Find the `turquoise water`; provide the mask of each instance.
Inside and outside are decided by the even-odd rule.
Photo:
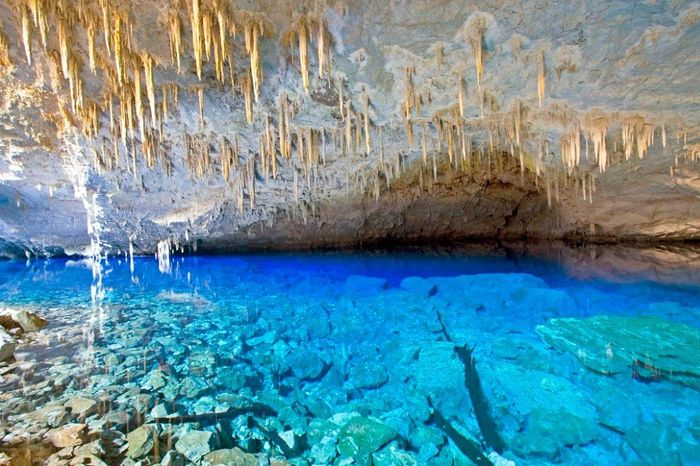
[[[17,363],[0,365],[0,408],[6,448],[22,429],[38,442],[47,430],[69,421],[87,423],[94,437],[109,443],[99,455],[106,464],[159,462],[169,450],[179,451],[191,463],[214,460],[188,443],[188,432],[210,433],[205,450],[225,449],[262,458],[286,458],[292,464],[555,464],[700,464],[700,289],[686,273],[660,283],[654,276],[626,270],[621,281],[531,257],[468,256],[457,253],[320,253],[174,258],[168,274],[160,271],[154,258],[135,258],[132,273],[128,260],[111,259],[102,268],[100,281],[85,261],[0,262],[0,304],[29,308],[51,322],[16,350]],[[57,421],[45,415],[46,406],[60,406],[79,396],[98,402],[93,410]],[[141,456],[129,449],[124,436],[143,424],[157,426],[156,440]]]

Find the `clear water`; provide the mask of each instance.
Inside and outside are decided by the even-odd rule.
[[[2,415],[0,450],[19,456],[18,431],[29,431],[21,448],[30,449],[53,424],[31,412],[81,396],[98,401],[98,408],[75,420],[88,423],[95,438],[111,430],[120,439],[99,455],[108,464],[129,464],[123,434],[165,415],[204,415],[194,422],[162,424],[158,440],[145,458],[157,462],[171,449],[185,450],[177,441],[192,429],[215,433],[210,449],[238,447],[261,458],[287,458],[293,464],[471,464],[433,412],[437,411],[461,436],[471,440],[493,462],[505,464],[700,464],[700,347],[693,338],[700,332],[700,288],[682,273],[663,283],[630,270],[619,283],[577,270],[578,279],[558,263],[526,257],[513,258],[426,253],[384,254],[321,253],[175,258],[169,274],[160,272],[155,259],[136,258],[132,274],[128,261],[111,259],[103,268],[100,284],[85,261],[0,262],[0,303],[5,306],[26,307],[46,317],[51,324],[17,349],[17,363],[0,365],[0,411]],[[600,315],[623,317],[609,328],[581,327],[606,348],[576,343],[570,351],[545,339],[541,330],[561,318],[576,318],[575,324]],[[635,324],[629,325],[631,335],[605,335],[639,316],[656,316],[689,339],[669,339],[668,334],[635,335]],[[275,411],[220,419],[203,419],[209,414],[256,401]],[[481,390],[465,381],[465,371],[474,374],[453,348],[468,344]],[[607,375],[599,372],[585,354],[601,359],[601,351],[623,368]],[[349,426],[360,418],[376,431],[357,437]],[[667,368],[680,359],[695,359],[682,377]],[[660,354],[648,355],[648,348],[664,347]],[[503,446],[487,431],[490,424]]]

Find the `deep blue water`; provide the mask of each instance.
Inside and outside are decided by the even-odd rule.
[[[454,345],[474,347],[474,359],[490,414],[506,446],[500,455],[519,464],[700,464],[700,346],[694,347],[700,327],[700,284],[693,283],[694,271],[671,274],[595,267],[595,262],[576,266],[525,256],[496,256],[430,252],[426,253],[339,253],[271,254],[173,258],[170,271],[163,274],[154,258],[135,258],[133,273],[126,258],[108,259],[99,283],[88,263],[62,259],[28,262],[0,262],[0,304],[31,307],[51,322],[38,341],[18,351],[18,359],[50,361],[58,353],[79,364],[81,377],[54,398],[82,395],[95,398],[111,384],[134,388],[153,397],[138,422],[148,421],[153,404],[167,403],[168,412],[183,415],[226,409],[231,396],[264,401],[285,414],[267,422],[269,427],[307,440],[293,453],[298,464],[340,464],[348,454],[342,447],[343,423],[348,416],[372,416],[389,426],[396,435],[356,462],[379,464],[459,464],[467,459],[430,416],[426,400],[487,454],[494,449],[476,418],[464,377],[465,366],[454,353]],[[684,335],[662,354],[652,356],[650,374],[621,357],[622,370],[603,376],[581,354],[636,352],[624,335],[605,335],[614,328],[595,329],[609,350],[580,343],[577,351],[552,346],[538,330],[561,318],[586,319],[593,316],[654,317],[679,325],[670,330]],[[271,456],[283,454],[269,444],[252,442],[256,429],[235,424],[218,438],[218,447],[238,446],[249,452]],[[688,379],[680,380],[665,372],[665,363],[695,354]],[[309,434],[310,427],[333,418],[336,426],[320,437]],[[148,381],[163,374],[167,385],[154,388]],[[615,325],[628,325],[633,339],[637,321],[622,320]],[[653,327],[641,344],[655,346]],[[203,424],[194,427],[220,432],[220,426]],[[141,411],[126,399],[120,409]],[[36,382],[48,376],[36,371]],[[134,429],[133,420],[121,430]]]

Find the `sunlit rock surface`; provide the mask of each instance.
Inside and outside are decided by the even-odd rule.
[[[550,1],[442,1],[208,2],[135,1],[35,2],[19,1],[0,4],[0,155],[0,248],[7,254],[89,253],[95,243],[111,254],[133,247],[136,252],[154,252],[159,241],[213,250],[247,247],[296,247],[361,244],[400,240],[527,237],[582,239],[697,239],[700,222],[698,168],[700,115],[698,111],[700,3],[680,1],[595,1],[564,4]]]

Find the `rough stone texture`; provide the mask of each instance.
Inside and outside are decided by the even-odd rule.
[[[80,445],[85,442],[87,431],[87,424],[67,424],[63,426],[52,430],[47,433],[47,437],[51,444],[58,448],[70,447]]]
[[[700,371],[697,365],[697,350],[700,346],[700,331],[694,327],[654,317],[625,317],[600,315],[584,319],[568,318],[551,319],[546,325],[539,325],[536,330],[546,342],[556,348],[573,353],[588,369],[605,374],[618,374],[632,370],[640,379],[660,381],[667,380],[693,387],[700,388]]]
[[[0,362],[5,361],[13,357],[16,344],[12,336],[7,333],[1,326],[0,328]]]
[[[11,4],[0,5],[0,21],[8,36],[11,65],[0,72],[0,250],[7,255],[87,252],[93,239],[111,253],[126,250],[131,239],[137,252],[152,252],[159,240],[170,239],[211,250],[260,247],[354,246],[367,243],[441,239],[534,237],[601,240],[700,239],[699,170],[685,158],[698,141],[700,118],[697,94],[700,65],[695,54],[700,37],[700,3],[650,0],[631,7],[626,0],[584,2],[417,0],[378,2],[359,0],[319,2],[318,10],[332,39],[333,82],[317,78],[315,40],[310,48],[312,91],[307,97],[301,84],[297,54],[293,62],[279,42],[295,12],[304,8],[296,2],[270,0],[232,3],[267,15],[272,33],[262,40],[264,78],[253,126],[245,123],[242,96],[214,82],[212,64],[204,64],[204,133],[214,148],[220,135],[239,134],[242,154],[256,153],[267,114],[276,128],[278,97],[283,90],[300,109],[292,123],[298,127],[342,129],[338,107],[337,79],[344,78],[345,97],[361,115],[364,92],[370,97],[372,150],[368,157],[342,157],[330,150],[327,164],[319,167],[314,189],[301,186],[299,203],[294,201],[295,170],[304,184],[300,163],[280,160],[278,178],[266,181],[258,169],[255,207],[238,211],[234,189],[222,182],[216,149],[212,153],[215,172],[206,179],[193,181],[184,162],[183,133],[199,133],[197,94],[187,90],[199,82],[193,72],[189,29],[184,30],[184,73],[177,76],[169,60],[167,28],[151,26],[160,22],[168,2],[133,2],[135,48],[148,50],[156,59],[156,83],[177,82],[181,87],[181,103],[164,129],[174,170],[168,177],[160,166],[149,170],[141,158],[136,176],[129,173],[125,161],[113,172],[100,173],[93,165],[93,151],[78,131],[58,127],[57,95],[67,100],[67,85],[53,79],[34,29],[32,45],[34,68],[27,67],[21,40],[18,14]],[[430,169],[425,171],[425,190],[418,189],[417,162],[421,157],[420,125],[415,125],[416,141],[408,146],[402,118],[406,66],[416,66],[414,81],[423,103],[415,121],[429,121],[436,115],[448,115],[456,107],[459,78],[466,80],[464,118],[478,126],[483,106],[487,121],[502,121],[519,101],[524,109],[523,147],[527,168],[524,185],[511,157],[510,168],[472,171],[468,174],[447,171],[447,164],[441,162],[435,182]],[[577,171],[597,178],[592,205],[581,199],[581,186],[561,187],[560,199],[548,210],[543,175],[535,185],[533,169],[542,139],[549,142],[546,164],[558,165],[560,139],[568,128],[560,122],[567,115],[583,115],[590,111],[609,115],[607,142],[611,167],[602,175],[589,159]],[[656,141],[643,160],[624,161],[619,122],[637,116],[656,126]],[[380,157],[380,138],[384,144],[385,172],[404,154],[402,176],[385,188],[383,173],[379,201],[374,200],[372,180]],[[483,21],[484,72],[477,85],[474,53],[469,41],[477,21]],[[545,99],[540,110],[537,93],[537,57],[542,50],[546,71]],[[87,95],[96,98],[102,85],[85,67],[82,74]],[[484,128],[469,129],[474,149],[489,148],[489,138]],[[83,31],[74,37],[82,62],[88,63]],[[496,136],[495,151],[511,151],[508,138]],[[364,190],[354,180],[348,189],[348,175],[369,180]],[[661,147],[661,125],[666,129],[668,145]],[[102,127],[108,126],[106,114],[101,115]],[[242,70],[245,58],[236,56]]]

